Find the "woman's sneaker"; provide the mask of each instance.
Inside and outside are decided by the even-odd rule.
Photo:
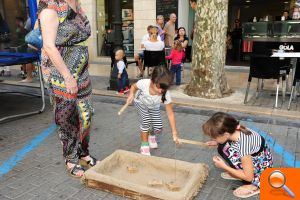
[[[151,156],[150,151],[150,147],[148,146],[141,146],[140,151],[141,154],[144,155]]]
[[[157,141],[156,140],[156,136],[154,135],[149,135],[148,140],[150,149],[151,148],[158,148]]]

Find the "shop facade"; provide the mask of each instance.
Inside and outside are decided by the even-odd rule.
[[[189,37],[193,28],[194,12],[190,7],[188,0],[121,0],[122,20],[123,27],[122,28],[123,42],[126,53],[129,56],[134,56],[132,55],[140,50],[140,43],[143,37],[146,33],[146,27],[151,24],[153,26],[156,22],[156,17],[159,13],[165,16],[165,22],[167,22],[170,13],[176,13],[178,18],[177,27],[185,27],[185,28]],[[109,52],[108,50],[113,40],[114,4],[114,0],[82,0],[81,3],[91,23],[92,34],[88,42],[90,53],[90,57],[91,61],[101,61],[102,56],[109,56]],[[279,13],[280,15],[280,10],[289,9],[292,4],[293,6],[295,0],[290,1],[286,1],[285,6],[278,6],[275,1],[267,0],[263,2],[270,2],[263,6],[264,5],[257,6],[260,1],[256,0],[252,0],[250,5],[245,4],[241,5],[239,0],[230,0],[229,3],[228,25],[231,30],[234,26],[234,20],[238,17],[241,21],[250,20],[253,16],[253,9],[257,11],[255,16],[258,18],[258,11],[261,10],[260,15],[272,14]],[[26,19],[26,12],[27,0],[0,0],[0,11],[2,15],[6,20],[12,32],[15,30],[15,17],[20,16]]]
[[[122,21],[123,25],[122,27],[123,43],[126,54],[130,57],[140,50],[140,43],[143,36],[147,33],[146,29],[148,25],[156,25],[156,15],[165,15],[165,22],[167,22],[169,14],[176,13],[178,18],[177,27],[185,27],[188,35],[191,33],[193,27],[194,15],[194,11],[190,8],[188,0],[122,0],[121,11],[122,9]],[[89,18],[92,22],[92,35],[90,42],[91,57],[93,60],[97,60],[103,56],[109,56],[109,49],[110,45],[113,40],[113,35],[114,9],[112,0],[86,0],[82,1],[82,5],[88,15]]]

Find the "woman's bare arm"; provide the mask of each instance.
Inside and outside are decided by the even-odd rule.
[[[67,92],[72,93],[77,93],[78,89],[76,80],[73,77],[65,63],[62,57],[55,44],[59,24],[59,20],[56,11],[52,9],[44,9],[40,14],[39,16],[41,24],[41,28],[43,41],[43,49],[49,57],[54,66],[64,78],[67,90]]]

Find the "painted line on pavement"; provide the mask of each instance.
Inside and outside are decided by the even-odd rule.
[[[252,125],[250,125],[249,128],[263,136],[265,139],[270,148],[272,148],[276,154],[280,155],[282,158],[284,163],[289,166],[292,167],[300,168],[300,161],[297,161],[296,158],[295,154],[292,153],[288,151],[282,146],[273,138],[267,133],[256,127]]]
[[[0,165],[0,177],[1,177],[11,171],[18,163],[19,162],[24,159],[27,154],[38,147],[45,139],[53,133],[54,133],[56,129],[56,125],[54,124],[53,124],[48,128],[43,131],[43,132],[36,136],[30,141],[21,149],[19,150],[12,156],[8,159],[3,162],[4,163]]]

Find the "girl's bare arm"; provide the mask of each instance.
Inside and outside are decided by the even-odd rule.
[[[177,144],[178,142],[178,135],[176,127],[176,122],[174,113],[172,105],[172,103],[168,103],[170,104],[166,104],[166,108],[167,114],[171,128],[173,137],[173,139]]]
[[[250,155],[248,155],[241,158],[243,170],[240,170],[234,169],[229,166],[228,166],[225,168],[224,169],[232,175],[237,178],[239,178],[246,181],[250,182],[252,181],[254,177],[254,172],[253,174],[254,169],[252,161],[252,156]]]
[[[138,90],[138,86],[137,88],[136,83],[135,83],[131,85],[129,96],[128,95],[127,99],[126,103],[128,104],[131,104],[134,98],[134,96],[137,90]]]

